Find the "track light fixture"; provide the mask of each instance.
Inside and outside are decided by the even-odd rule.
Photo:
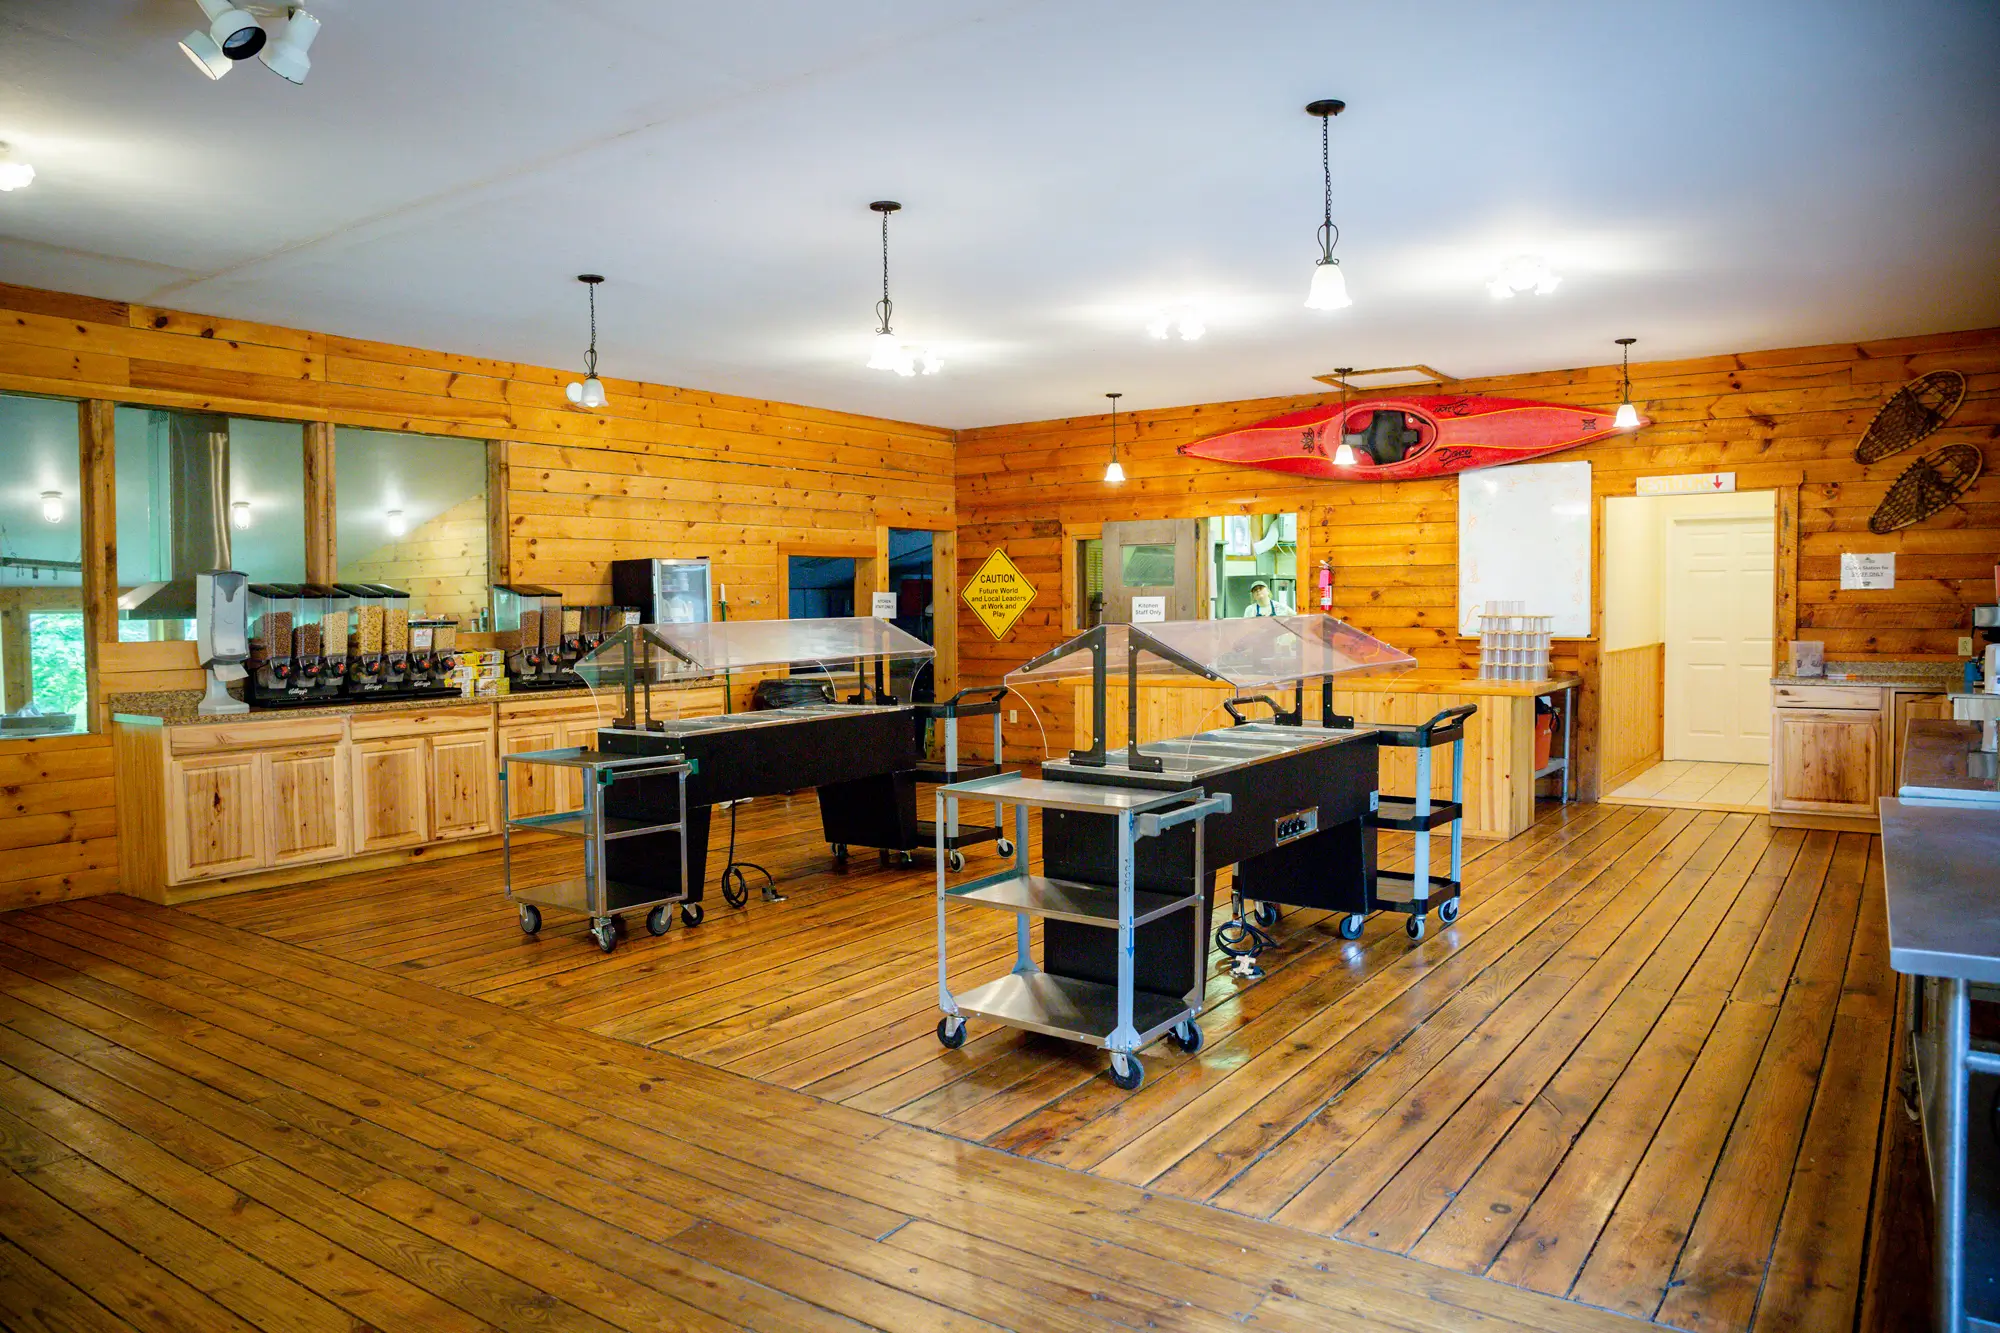
[[[1118,399],[1122,397],[1122,392],[1108,392],[1104,395],[1111,401],[1111,458],[1104,475],[1104,483],[1109,484],[1122,484],[1126,479],[1126,474],[1118,458],[1117,447],[1117,428]]]
[[[1345,109],[1345,102],[1338,99],[1321,99],[1307,104],[1306,112],[1322,120],[1322,153],[1324,188],[1324,208],[1323,221],[1318,233],[1321,255],[1315,266],[1306,304],[1308,308],[1326,310],[1339,309],[1352,305],[1338,260],[1332,253],[1339,240],[1339,230],[1331,218],[1330,120]]]
[[[319,20],[305,9],[293,6],[289,11],[285,26],[278,39],[259,53],[258,58],[266,67],[294,84],[303,84],[310,70],[311,64],[308,51],[321,26]]]
[[[308,51],[320,28],[320,21],[300,5],[285,6],[283,27],[275,43],[248,8],[240,7],[229,0],[197,0],[209,22],[207,29],[195,29],[180,40],[179,48],[208,79],[219,80],[238,62],[255,56],[268,68],[294,84],[304,83],[311,66]]]
[[[888,221],[890,214],[901,210],[902,205],[897,201],[880,200],[870,203],[869,209],[881,215],[882,296],[876,307],[878,324],[866,368],[892,371],[907,378],[921,372],[926,375],[936,374],[944,368],[942,358],[935,349],[908,346],[895,336],[891,322],[893,307],[889,292],[888,243]]]
[[[594,296],[595,286],[605,281],[601,274],[582,274],[576,279],[586,285],[589,293],[590,339],[585,361],[586,376],[583,380],[570,382],[565,389],[569,403],[587,408],[602,408],[608,402],[603,386],[596,373],[597,359]]]
[[[1642,423],[1632,400],[1631,385],[1629,371],[1629,348],[1637,339],[1630,337],[1622,337],[1615,340],[1623,352],[1621,404],[1614,415],[1614,427],[1623,430],[1637,429]]]

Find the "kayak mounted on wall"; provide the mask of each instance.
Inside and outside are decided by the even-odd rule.
[[[1619,434],[1611,411],[1479,395],[1433,393],[1303,409],[1238,430],[1178,446],[1182,455],[1331,480],[1394,480],[1445,475],[1536,458]],[[1343,444],[1353,461],[1340,461]]]

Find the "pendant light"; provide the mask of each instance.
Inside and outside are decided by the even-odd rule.
[[[881,215],[882,296],[876,307],[878,325],[867,364],[867,368],[893,371],[906,378],[920,372],[926,375],[936,374],[943,369],[943,360],[935,349],[920,349],[905,345],[894,333],[891,321],[893,306],[889,293],[888,222],[890,214],[901,210],[902,205],[896,201],[881,200],[870,203],[869,208]]]
[[[65,516],[64,494],[58,490],[40,492],[40,512],[44,521],[51,524],[60,524]]]
[[[1104,483],[1109,484],[1122,484],[1126,479],[1126,475],[1118,458],[1116,429],[1117,423],[1118,399],[1122,397],[1122,392],[1108,392],[1104,395],[1111,401],[1111,458],[1104,475]]]
[[[601,381],[597,377],[597,360],[594,294],[596,286],[605,280],[600,274],[582,274],[576,279],[586,285],[589,296],[590,340],[585,360],[586,375],[583,380],[570,382],[565,389],[569,403],[587,408],[602,408],[608,401]]]
[[[1623,430],[1637,429],[1641,424],[1640,418],[1632,401],[1631,385],[1629,371],[1629,348],[1637,339],[1630,337],[1622,337],[1615,340],[1623,351],[1622,398],[1614,418],[1614,427]]]
[[[1345,109],[1344,101],[1337,99],[1321,99],[1308,104],[1305,111],[1321,119],[1324,190],[1324,216],[1319,232],[1321,255],[1315,266],[1306,305],[1310,309],[1328,310],[1344,308],[1352,304],[1338,260],[1332,252],[1339,239],[1339,229],[1334,225],[1331,215],[1330,120]]]
[[[1347,395],[1348,386],[1346,377],[1353,373],[1353,367],[1339,367],[1335,372],[1341,381],[1341,403],[1339,415],[1336,420],[1336,433],[1338,442],[1332,456],[1332,462],[1337,466],[1353,466],[1357,460],[1354,450],[1346,441],[1346,427],[1348,400]]]

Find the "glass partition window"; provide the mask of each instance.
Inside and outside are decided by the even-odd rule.
[[[124,640],[191,638],[193,575],[216,569],[240,569],[256,582],[301,582],[305,580],[304,435],[300,424],[160,409],[119,406],[115,413],[118,580],[121,601],[119,637]],[[140,590],[164,584],[150,595]]]
[[[77,406],[74,402],[0,394],[0,705],[0,740],[87,729],[87,694],[81,592],[82,544]]]
[[[1007,683],[1089,676],[1093,668],[1094,652],[1101,635],[1107,673],[1117,677],[1127,673],[1129,646],[1138,645],[1137,673],[1146,677],[1194,673],[1244,689],[1334,676],[1400,674],[1415,667],[1413,656],[1331,616],[1307,615],[1152,623],[1141,626],[1115,622],[1086,633],[1006,674]]]
[[[1296,513],[1228,515],[1208,519],[1205,525],[1209,562],[1209,617],[1215,619],[1291,614],[1298,606],[1297,517]],[[1267,596],[1260,601],[1256,591],[1261,584]]]
[[[414,606],[428,616],[453,617],[466,626],[488,602],[487,445],[481,441],[341,427],[335,430],[335,495],[338,578],[341,582],[384,584],[409,592]]]

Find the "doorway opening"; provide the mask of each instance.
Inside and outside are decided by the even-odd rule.
[[[925,643],[936,646],[934,561],[935,555],[934,533],[926,530],[890,529],[888,534],[887,591],[895,599],[892,623]],[[935,661],[907,662],[900,660],[892,664],[897,697],[928,703],[935,699]],[[905,673],[915,673],[907,689],[903,688]]]
[[[1768,809],[1776,554],[1775,492],[1609,498],[1604,515],[1604,610],[1600,707],[1605,803],[1760,812]]]

